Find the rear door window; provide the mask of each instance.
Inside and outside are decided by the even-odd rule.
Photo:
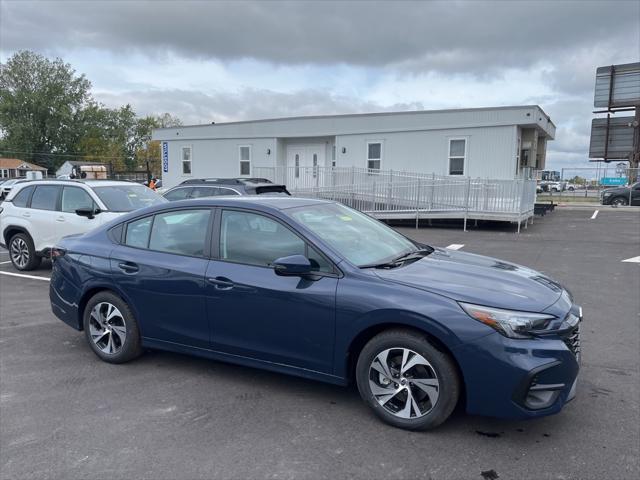
[[[164,252],[192,256],[203,257],[211,212],[208,208],[199,210],[182,210],[155,215],[148,249]]]
[[[217,187],[195,187],[192,192],[190,198],[199,198],[215,196],[219,195]]]
[[[192,190],[192,188],[178,188],[167,192],[164,196],[167,200],[174,201],[182,200],[187,198]]]
[[[223,187],[219,187],[219,191],[218,195],[225,196],[225,195],[229,196],[234,195],[238,195],[240,194],[236,191],[232,189]]]
[[[53,211],[57,210],[57,202],[61,187],[52,185],[40,185],[36,187],[32,197],[31,204],[32,209],[48,210]]]
[[[24,188],[20,190],[16,196],[14,197],[12,202],[15,207],[26,208],[29,198],[34,190],[34,186],[30,186]]]

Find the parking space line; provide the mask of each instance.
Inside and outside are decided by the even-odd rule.
[[[446,247],[448,249],[454,250],[458,250],[464,247],[464,244],[452,244]]]
[[[5,264],[11,263],[10,259],[9,261],[4,261],[0,262],[0,265]]]
[[[636,256],[638,257],[627,258],[629,259],[622,260],[622,262],[636,263],[640,263],[640,256]]]
[[[33,275],[20,274],[11,272],[0,271],[0,275],[4,275],[18,277],[32,279],[46,281],[50,281],[50,278],[48,277],[33,276]]]
[[[595,210],[592,216],[591,215],[591,219],[596,219],[597,216],[599,212],[599,210]]]

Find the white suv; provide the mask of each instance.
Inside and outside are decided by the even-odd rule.
[[[43,257],[48,256],[51,249],[59,239],[67,235],[84,233],[129,211],[167,201],[156,193],[144,186],[129,182],[101,180],[44,180],[28,182],[15,186],[5,201],[0,204],[0,246],[8,248],[11,261],[17,270],[31,270],[38,267]]]

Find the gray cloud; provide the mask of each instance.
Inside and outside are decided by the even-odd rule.
[[[202,124],[206,123],[283,117],[292,116],[412,110],[425,109],[421,103],[400,103],[388,106],[383,106],[376,103],[359,100],[352,97],[340,96],[317,90],[305,90],[292,93],[281,93],[268,90],[246,89],[234,93],[224,92],[208,94],[202,92],[173,89],[175,90],[158,90],[130,91],[118,94],[104,93],[96,95],[97,99],[109,106],[119,106],[129,102],[140,115],[148,115],[169,112],[176,115],[186,124]]]
[[[628,57],[637,57],[640,34],[640,3],[633,1],[609,1],[417,2],[352,2],[315,1],[283,2],[261,1],[226,2],[222,1],[168,2],[64,1],[60,2],[2,1],[0,42],[3,50],[11,51],[23,48],[61,50],[92,47],[120,52],[135,50],[159,55],[164,50],[191,57],[224,59],[253,58],[270,62],[290,64],[320,63],[327,64],[343,63],[371,66],[395,65],[409,69],[484,73],[500,67],[529,66],[539,62],[560,63],[574,48],[594,48],[605,39]]]

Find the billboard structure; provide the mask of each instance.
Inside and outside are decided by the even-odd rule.
[[[606,117],[593,119],[592,123],[589,156],[592,161],[628,160],[630,169],[637,169],[640,161],[640,62],[628,64],[614,65],[597,68],[594,95],[594,107],[602,109],[593,112],[597,114],[606,113]],[[633,112],[633,115],[619,116],[614,115],[624,112]],[[635,181],[634,177],[629,181]]]

